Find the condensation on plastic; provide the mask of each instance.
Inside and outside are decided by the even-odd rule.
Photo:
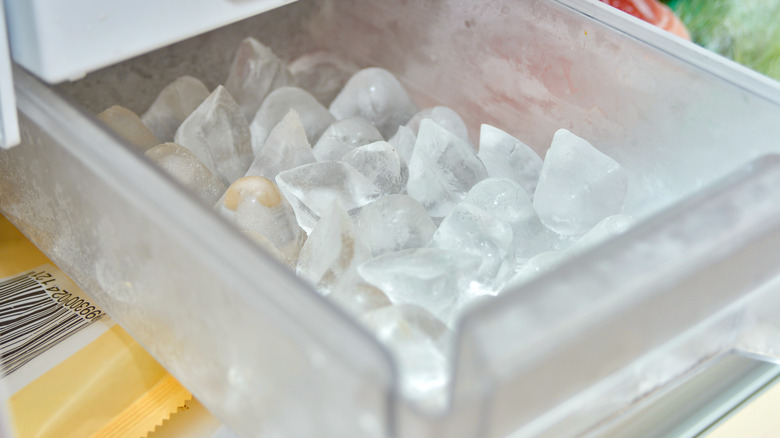
[[[780,241],[780,170],[776,159],[752,160],[780,150],[780,89],[779,85],[595,2],[570,0],[390,2],[378,0],[333,0],[297,3],[92,74],[81,81],[48,89],[25,75],[20,87],[25,148],[0,154],[3,211],[108,310],[219,417],[247,437],[258,431],[294,435],[366,436],[438,437],[566,436],[587,433],[653,393],[732,350],[775,361],[780,347],[776,316],[778,264],[772,250]],[[287,60],[314,48],[331,48],[361,64],[383,66],[399,75],[420,107],[444,103],[461,113],[475,139],[480,122],[492,123],[523,139],[543,155],[555,130],[565,126],[619,161],[631,175],[627,212],[645,219],[634,230],[569,262],[520,290],[512,291],[468,314],[460,326],[454,355],[455,382],[448,408],[442,412],[423,412],[396,398],[394,373],[386,354],[364,332],[228,227],[101,127],[63,102],[58,94],[66,94],[94,113],[117,103],[142,113],[163,86],[181,74],[195,74],[212,87],[224,80],[233,48],[245,36],[254,35]]]

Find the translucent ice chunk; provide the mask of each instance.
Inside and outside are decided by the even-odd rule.
[[[421,123],[419,133],[409,165],[409,179],[406,187],[409,195],[419,201],[433,217],[442,217],[447,215],[454,205],[460,202],[473,185],[487,177],[487,172],[471,146],[465,141],[441,127],[430,119],[424,119]]]
[[[246,120],[233,99],[223,86],[218,86],[179,127],[175,136],[175,143],[184,146],[196,155],[226,186],[244,175],[254,158],[251,147],[250,134]]]
[[[234,56],[226,82],[225,87],[235,99],[247,121],[251,121],[263,101],[270,92],[278,88],[295,84],[295,80],[285,65],[271,50],[252,37],[248,37],[241,42]]]
[[[400,126],[395,134],[388,141],[398,152],[399,154],[406,163],[410,162],[416,140],[416,133],[406,126]]]
[[[332,290],[328,297],[355,315],[361,315],[367,312],[383,307],[392,305],[390,301],[384,293],[378,288],[359,279],[353,282],[346,281],[339,284]]]
[[[359,70],[359,66],[335,53],[323,50],[306,53],[290,63],[289,68],[297,84],[308,91],[324,105],[328,106],[353,74]]]
[[[425,247],[428,243],[436,230],[436,226],[427,214],[423,206],[409,196],[403,195],[390,195],[381,198],[359,209],[355,217],[355,222],[362,239],[370,249],[373,256],[377,256],[390,252]]]
[[[398,358],[401,377],[401,388],[404,395],[423,405],[431,407],[440,407],[444,401],[446,394],[444,390],[449,379],[446,353],[451,335],[450,330],[440,321],[424,309],[417,306],[407,304],[384,307],[365,314],[361,319]]]
[[[348,163],[374,183],[383,194],[393,194],[403,192],[408,178],[408,169],[406,164],[400,157],[396,151],[388,142],[379,141],[374,143],[356,148],[341,159]]]
[[[317,161],[341,160],[343,156],[358,147],[383,140],[382,136],[376,128],[363,118],[354,117],[337,121],[328,127],[323,133],[313,148],[312,151]]]
[[[226,190],[225,185],[189,150],[174,143],[164,143],[147,150],[144,154],[153,161],[165,171],[195,194],[208,205],[213,206]]]
[[[105,110],[96,116],[100,120],[120,136],[133,145],[144,151],[161,143],[151,131],[147,128],[139,117],[132,111],[121,106],[115,105]]]
[[[327,161],[309,164],[281,172],[276,178],[277,184],[291,204],[295,211],[298,223],[308,234],[321,216],[330,206],[332,200],[339,199],[344,207],[350,212],[355,209],[371,202],[381,196],[379,189],[370,181],[346,162]]]
[[[445,106],[435,106],[437,107],[427,108],[420,111],[409,120],[406,125],[413,133],[417,134],[419,130],[420,122],[425,119],[430,119],[437,123],[438,125],[468,142],[469,138],[468,130],[462,118],[453,110]]]
[[[393,74],[383,69],[374,67],[361,70],[352,76],[330,106],[331,113],[338,119],[342,119],[355,116],[364,118],[374,125],[380,132],[384,138],[390,138],[396,131],[399,126],[405,123],[417,112],[417,108],[401,84]]]
[[[589,143],[562,128],[556,132],[544,161],[534,199],[534,206],[541,220],[547,227],[560,234],[574,236],[583,234],[604,218],[621,211],[627,190],[627,177],[621,166],[614,160],[596,149]]]
[[[521,185],[528,194],[533,197],[542,167],[542,160],[537,153],[521,141],[501,130],[486,124],[482,124],[480,134],[479,156],[491,177],[512,179]]]
[[[290,110],[286,116],[274,127],[264,145],[257,154],[252,164],[246,174],[248,176],[253,175],[262,176],[273,180],[279,172],[314,162],[315,160],[302,123],[298,114],[295,110]]]
[[[512,227],[503,220],[473,205],[462,203],[454,207],[441,223],[435,233],[431,241],[431,246],[456,251],[472,254],[480,258],[481,264],[475,280],[484,287],[478,294],[495,294],[514,273],[514,248]]]
[[[282,87],[271,92],[262,103],[251,123],[250,128],[252,136],[253,149],[257,154],[264,144],[274,126],[293,108],[298,113],[306,131],[307,138],[310,144],[315,144],[321,135],[335,120],[332,114],[310,94],[301,88],[293,87]]]
[[[560,236],[545,227],[540,221],[535,211],[531,200],[525,190],[515,181],[503,178],[487,178],[474,185],[462,202],[478,207],[509,224],[512,228],[516,258],[521,260],[529,258],[541,252],[557,248],[562,244]]]
[[[347,281],[357,277],[357,266],[367,260],[371,256],[368,248],[362,243],[348,214],[338,199],[334,199],[312,230],[301,250],[297,268],[298,275],[314,284],[317,289],[325,294],[342,281]]]
[[[159,140],[165,142],[172,142],[177,129],[181,124],[210,94],[206,86],[199,80],[190,76],[181,76],[163,88],[153,103],[141,117],[142,121]]]
[[[444,321],[450,321],[454,305],[462,296],[471,294],[471,283],[481,263],[480,257],[471,254],[437,248],[422,248],[389,253],[372,259],[358,267],[358,272],[368,282],[380,288],[394,304],[413,304],[421,306]]]
[[[289,203],[283,197],[274,183],[265,178],[257,176],[249,176],[238,179],[230,186],[215,207],[220,214],[232,220],[240,229],[253,231],[265,236],[290,263],[296,262],[304,239],[304,234],[298,225],[293,211]]]

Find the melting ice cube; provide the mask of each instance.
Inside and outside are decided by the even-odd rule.
[[[290,110],[286,116],[274,127],[264,145],[259,151],[246,174],[248,176],[253,175],[262,176],[273,180],[279,172],[314,162],[315,160],[302,123],[298,114],[295,110]]]
[[[263,235],[293,264],[297,260],[304,238],[303,232],[298,225],[293,211],[289,203],[283,197],[274,183],[265,178],[257,176],[249,176],[238,179],[230,186],[215,207],[220,214],[230,219],[242,230],[250,230]]]
[[[306,131],[307,138],[310,144],[315,144],[324,130],[336,120],[330,112],[310,94],[301,88],[293,87],[282,87],[271,92],[262,103],[251,123],[250,128],[252,135],[252,143],[253,149],[257,155],[273,129],[292,108],[298,113]]]
[[[401,84],[394,75],[386,70],[374,67],[361,70],[352,76],[330,106],[331,113],[338,119],[342,119],[355,116],[364,118],[374,125],[380,132],[383,138],[389,138],[395,133],[399,126],[405,123],[417,112],[417,108]]]
[[[426,119],[430,119],[437,123],[438,125],[468,142],[469,138],[468,130],[462,118],[453,110],[445,106],[435,106],[437,107],[427,108],[422,110],[416,114],[408,121],[406,125],[413,133],[417,134],[422,120]]]
[[[276,178],[277,183],[295,211],[298,223],[308,234],[330,205],[333,199],[339,199],[344,207],[350,212],[355,209],[371,202],[381,196],[379,189],[369,180],[347,163],[334,161],[326,161],[309,164],[281,172]]]
[[[503,131],[486,124],[482,124],[480,134],[479,156],[491,177],[512,179],[521,185],[528,194],[533,197],[542,167],[542,159],[528,146],[519,140]]]
[[[395,134],[388,141],[398,152],[401,157],[403,158],[406,163],[410,162],[416,140],[416,132],[405,126],[400,126]]]
[[[433,236],[436,226],[430,218],[422,205],[409,196],[403,195],[390,195],[381,198],[359,209],[355,218],[355,223],[363,240],[369,248],[373,256],[377,256],[390,252],[425,247]]]
[[[462,202],[473,205],[510,224],[512,228],[515,246],[515,256],[519,261],[529,258],[541,252],[559,248],[562,243],[561,237],[544,226],[539,219],[534,208],[531,200],[525,190],[515,181],[503,178],[487,178],[474,185]]]
[[[223,86],[218,86],[179,127],[175,136],[175,143],[185,147],[195,154],[221,181],[227,185],[243,176],[253,160],[249,129],[246,120],[234,100]]]
[[[247,121],[251,121],[263,101],[270,92],[278,88],[295,84],[295,80],[283,62],[268,48],[255,39],[250,37],[243,40],[236,51],[225,83],[225,87],[235,99]]]
[[[409,179],[407,185],[408,194],[420,202],[433,217],[442,217],[447,215],[454,205],[461,201],[474,184],[487,177],[487,172],[471,146],[464,140],[451,133],[429,119],[423,119],[409,165]]]
[[[100,120],[120,136],[133,145],[144,151],[161,143],[151,131],[147,128],[139,117],[132,111],[121,106],[115,105],[105,110],[96,116]]]
[[[357,266],[367,260],[371,256],[368,248],[362,243],[348,214],[338,199],[334,199],[310,233],[301,250],[297,269],[298,275],[314,284],[317,289],[325,294],[342,281],[349,281],[357,276]]]
[[[149,129],[160,141],[167,142],[173,141],[177,129],[186,118],[209,96],[210,92],[200,80],[190,76],[181,76],[163,88],[158,95],[156,99],[143,115],[141,119]]]
[[[195,194],[208,205],[213,206],[226,190],[225,185],[189,150],[174,143],[164,143],[147,150],[144,154],[153,161],[165,171]]]
[[[461,203],[454,207],[450,213],[441,222],[432,239],[431,246],[471,254],[478,257],[482,261],[475,279],[484,287],[476,294],[495,294],[514,273],[514,245],[512,228],[508,223],[478,207],[465,203]]]
[[[289,68],[297,84],[308,91],[324,105],[328,106],[333,100],[349,79],[359,68],[356,64],[333,52],[320,50],[314,52],[306,53],[290,63]]]
[[[383,194],[393,194],[403,192],[408,178],[408,169],[406,164],[400,157],[396,151],[388,142],[380,141],[354,149],[341,159],[348,163],[375,184]]]
[[[341,160],[343,156],[357,148],[368,144],[383,140],[382,136],[376,128],[363,118],[354,117],[337,121],[328,127],[323,133],[313,148],[312,151],[317,161]]]
[[[451,321],[453,306],[463,295],[470,294],[471,283],[481,264],[481,258],[471,254],[437,248],[422,248],[389,253],[372,259],[358,267],[358,272],[368,282],[380,288],[394,304],[413,304],[421,306],[444,321]]]
[[[534,199],[534,206],[542,222],[550,229],[560,234],[571,236],[582,235],[605,217],[618,213],[622,210],[627,188],[627,177],[621,166],[614,160],[596,149],[590,143],[562,128],[556,132],[543,164]]]

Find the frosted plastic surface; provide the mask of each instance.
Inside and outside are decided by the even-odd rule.
[[[307,437],[315,426],[317,436],[488,437],[583,434],[720,355],[732,350],[777,362],[780,352],[777,319],[780,265],[775,254],[780,241],[780,167],[775,158],[744,168],[759,156],[780,151],[780,85],[595,3],[571,0],[392,2],[377,0],[333,0],[295,4],[92,74],[82,81],[56,87],[95,114],[116,103],[142,114],[163,86],[183,74],[192,74],[212,89],[226,77],[234,46],[250,34],[269,46],[286,62],[315,49],[330,49],[362,67],[376,65],[397,74],[420,109],[443,104],[461,114],[475,144],[480,122],[497,126],[543,155],[556,129],[567,128],[619,162],[629,175],[626,213],[641,221],[631,231],[582,253],[519,290],[510,290],[468,312],[454,347],[454,383],[444,412],[421,411],[393,395],[399,390],[385,351],[369,340],[361,329],[266,257],[110,135],[33,80],[19,86],[30,96],[46,96],[39,105],[23,104],[24,147],[0,154],[1,209],[83,286],[233,429],[247,437],[260,430]]]
[[[242,436],[388,436],[394,372],[382,350],[366,333],[274,260],[163,174],[137,152],[91,120],[87,119],[19,68],[17,73],[23,144],[0,155],[0,196],[3,214],[10,219],[154,355],[214,413]],[[301,324],[295,315],[303,312],[311,324]],[[307,412],[307,422],[300,421],[300,412]]]
[[[0,0],[0,148],[9,148],[19,143],[19,130],[15,104],[15,98],[13,90],[13,80],[11,72],[11,62],[8,44],[5,20],[5,14],[2,0]]]

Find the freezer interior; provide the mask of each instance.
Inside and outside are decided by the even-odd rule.
[[[777,362],[777,261],[772,255],[780,236],[780,162],[770,155],[780,149],[780,85],[597,3],[570,0],[393,2],[342,0],[300,1],[89,74],[83,80],[48,87],[21,69],[14,70],[23,145],[0,153],[3,213],[90,294],[216,415],[242,436],[419,436],[488,437],[579,434],[596,431],[645,398],[733,351]],[[236,46],[246,36],[254,36],[287,62],[313,50],[331,50],[362,66],[381,66],[396,74],[420,108],[446,104],[461,114],[475,140],[482,122],[494,125],[525,141],[543,157],[555,131],[566,127],[618,161],[629,174],[625,212],[642,220],[624,234],[467,313],[458,325],[451,356],[452,378],[445,406],[428,410],[405,400],[398,392],[398,370],[393,358],[362,326],[260,250],[92,116],[115,103],[142,114],[164,86],[183,74],[199,77],[211,90],[224,81]]]

